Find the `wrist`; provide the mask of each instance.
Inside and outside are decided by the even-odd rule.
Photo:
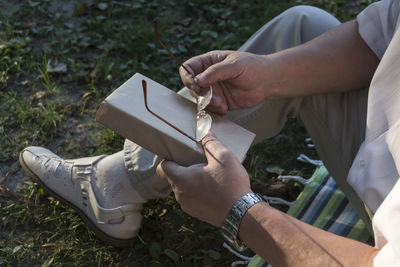
[[[275,57],[274,54],[270,54],[261,56],[262,64],[261,70],[259,74],[261,83],[260,83],[264,96],[264,100],[269,99],[273,99],[280,98],[281,89],[280,74],[282,74],[278,71],[279,65],[279,58]]]
[[[217,226],[221,229],[222,225],[234,206],[243,196],[249,193],[254,193],[250,188],[247,190],[240,190],[239,192],[235,192],[232,190],[229,191],[229,196],[226,196],[220,201],[221,205],[219,208],[219,213],[220,219],[219,217],[220,222]]]
[[[249,209],[244,216],[243,215],[242,221],[238,230],[238,234],[241,240],[243,241],[247,241],[248,239],[248,233],[249,229],[254,229],[255,227],[254,223],[258,224],[262,224],[266,222],[267,220],[271,220],[274,216],[273,213],[275,213],[276,209],[269,205],[269,202],[265,201],[264,202],[260,202],[250,208]]]
[[[241,251],[245,249],[244,245],[239,238],[239,230],[241,222],[243,218],[249,209],[255,205],[261,202],[265,202],[264,198],[261,195],[251,192],[246,194],[245,194],[234,204],[232,208],[229,212],[221,226],[221,233],[224,238],[229,244],[231,246],[235,248],[236,250]]]

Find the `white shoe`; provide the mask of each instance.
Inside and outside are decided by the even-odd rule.
[[[64,160],[47,149],[40,147],[27,147],[20,153],[19,160],[22,167],[37,183],[53,196],[77,211],[91,230],[102,240],[107,243],[117,247],[124,247],[129,245],[136,236],[141,224],[142,217],[141,213],[142,207],[142,200],[137,203],[127,203],[114,208],[104,208],[100,206],[93,189],[91,181],[91,177],[93,166],[99,161],[105,157],[105,155],[71,160]]]

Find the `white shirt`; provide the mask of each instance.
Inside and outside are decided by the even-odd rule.
[[[370,210],[375,214],[372,221],[376,246],[380,250],[374,260],[374,266],[400,266],[400,183],[399,179],[400,167],[400,33],[399,26],[400,2],[396,0],[384,0],[371,5],[358,15],[359,32],[362,38],[381,60],[372,80],[369,91],[367,117],[366,134],[365,140],[360,148],[351,168],[347,179]]]

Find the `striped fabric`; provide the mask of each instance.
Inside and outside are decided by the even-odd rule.
[[[373,238],[362,221],[354,211],[343,193],[337,186],[335,182],[324,166],[317,168],[313,176],[314,180],[306,185],[303,191],[298,197],[294,205],[291,206],[287,213],[292,216],[317,227],[333,233],[366,243],[373,245]],[[251,267],[269,266],[261,257],[257,256],[247,265]]]

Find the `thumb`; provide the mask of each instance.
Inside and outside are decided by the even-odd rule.
[[[233,64],[226,59],[213,65],[212,65],[206,69],[206,70],[199,74],[194,78],[195,83],[201,87],[207,87],[218,82],[231,79],[237,77],[240,72],[240,66],[237,64]]]
[[[201,141],[204,148],[205,153],[208,163],[215,161],[221,163],[221,158],[222,154],[228,151],[229,151],[217,138],[212,132],[209,132]]]
[[[160,163],[157,167],[156,172],[159,177],[166,180],[171,185],[175,184],[175,185],[179,184],[182,179],[182,175],[186,169],[186,168],[172,161],[168,161],[164,160],[160,162]]]

